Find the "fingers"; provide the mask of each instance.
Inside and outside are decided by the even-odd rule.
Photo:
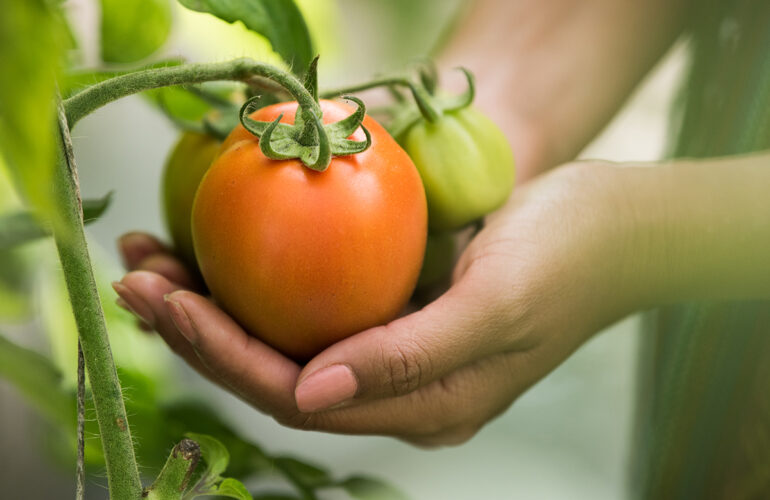
[[[202,285],[196,273],[191,271],[161,242],[151,235],[139,232],[131,232],[120,237],[118,241],[118,247],[123,259],[124,266],[130,271],[141,270],[149,271],[159,274],[172,282],[180,285],[184,288],[195,290],[202,290]]]
[[[210,377],[208,370],[201,362],[188,342],[179,332],[169,314],[164,301],[164,296],[181,289],[180,285],[171,282],[161,275],[145,271],[134,271],[129,273],[119,282],[114,282],[113,287],[122,301],[126,303],[131,311],[145,323],[158,332],[173,351],[184,359],[204,376]]]
[[[237,394],[262,410],[275,416],[296,414],[296,407],[292,394],[300,370],[298,365],[281,354],[249,335],[228,315],[204,297],[187,291],[177,291],[165,297],[167,309],[177,329],[187,340],[201,362],[214,376]]]
[[[304,412],[320,411],[346,401],[399,396],[412,392],[470,363],[493,354],[508,351],[516,347],[515,336],[508,334],[511,327],[509,312],[500,307],[501,301],[489,292],[488,279],[469,270],[458,283],[439,299],[417,312],[396,320],[385,326],[373,328],[348,338],[330,347],[308,363],[301,373],[295,396],[299,409]]]
[[[526,354],[511,353],[491,357],[458,370],[450,375],[404,396],[373,400],[320,412],[300,415],[293,421],[283,423],[300,429],[349,434],[366,434],[391,436],[419,446],[430,447],[459,444],[468,440],[486,423],[507,408],[512,402],[531,382],[529,378],[516,376],[520,372],[527,370]]]
[[[168,254],[169,252],[165,245],[152,236],[145,233],[137,232],[130,232],[121,236],[118,240],[118,248],[123,260],[124,267],[130,271],[137,270],[140,263],[146,258],[155,254]]]

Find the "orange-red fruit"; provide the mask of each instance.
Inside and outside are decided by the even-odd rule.
[[[312,171],[297,160],[270,160],[261,153],[257,139],[238,125],[225,141],[222,155],[213,163],[197,191],[192,218],[193,243],[202,274],[214,297],[247,331],[296,360],[307,360],[333,343],[355,333],[393,319],[409,300],[420,271],[427,235],[427,211],[425,195],[418,172],[407,154],[377,122],[367,116],[363,122],[372,135],[372,147],[359,154],[334,158],[325,172]],[[297,103],[282,103],[261,109],[252,115],[255,120],[272,121],[284,112],[283,122],[292,123]],[[354,111],[342,103],[321,101],[324,123],[336,122]],[[350,138],[365,140],[361,128]]]

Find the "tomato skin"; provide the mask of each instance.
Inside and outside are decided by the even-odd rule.
[[[164,220],[170,235],[176,251],[188,265],[192,266],[196,264],[193,246],[190,221],[195,193],[202,179],[218,152],[220,145],[220,141],[208,134],[193,132],[184,132],[170,154],[166,162],[162,180],[162,203],[164,211]]]
[[[407,303],[420,272],[427,234],[427,206],[420,176],[408,156],[377,122],[367,116],[363,122],[373,137],[370,149],[355,155],[334,158],[325,172],[312,171],[297,160],[270,161],[259,150],[258,139],[237,126],[225,142],[229,147],[215,160],[198,189],[193,208],[192,225],[195,252],[204,278],[214,297],[246,330],[296,360],[306,360],[333,343],[359,331],[392,320]],[[258,110],[252,118],[270,122],[283,112],[283,122],[292,123],[297,103],[281,103]],[[344,104],[321,100],[324,123],[336,122],[354,111]],[[364,140],[363,131],[358,129],[352,139]]]
[[[429,223],[432,231],[444,231],[458,229],[494,210],[503,204],[512,191],[514,180],[514,163],[510,145],[501,130],[485,115],[471,107],[445,113],[435,124],[422,119],[408,129],[399,140],[415,163],[424,183],[429,209]]]

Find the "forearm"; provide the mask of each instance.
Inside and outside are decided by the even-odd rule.
[[[477,105],[490,115],[505,131],[516,152],[519,179],[529,178],[546,169],[570,160],[597,134],[617,110],[640,79],[659,58],[681,31],[685,0],[653,0],[642,2],[610,0],[575,1],[571,0],[476,0],[444,52],[442,65],[449,67],[460,65],[468,67],[478,75]]]
[[[625,195],[630,201],[639,232],[639,273],[646,295],[642,300],[648,305],[696,300],[770,299],[770,151],[757,154],[697,161],[684,159],[661,167],[629,169],[625,185]]]

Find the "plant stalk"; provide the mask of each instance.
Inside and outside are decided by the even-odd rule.
[[[164,466],[155,482],[145,491],[144,496],[147,500],[179,500],[189,485],[190,479],[201,457],[200,445],[191,439],[184,439],[174,447]]]
[[[54,236],[67,287],[85,363],[91,383],[93,399],[105,457],[109,490],[111,500],[136,500],[141,497],[142,488],[120,385],[110,347],[104,316],[93,273],[83,226],[82,206],[71,139],[63,105],[60,100],[58,104],[59,140],[60,147],[55,174],[55,187],[58,205],[61,209],[61,225],[56,227]]]
[[[198,63],[139,71],[109,79],[87,88],[63,101],[67,120],[71,129],[82,118],[97,109],[117,99],[143,91],[161,87],[199,83],[221,80],[230,80],[248,82],[259,76],[281,84],[304,109],[312,110],[320,119],[321,115],[320,106],[297,78],[274,66],[244,58],[221,63]]]

